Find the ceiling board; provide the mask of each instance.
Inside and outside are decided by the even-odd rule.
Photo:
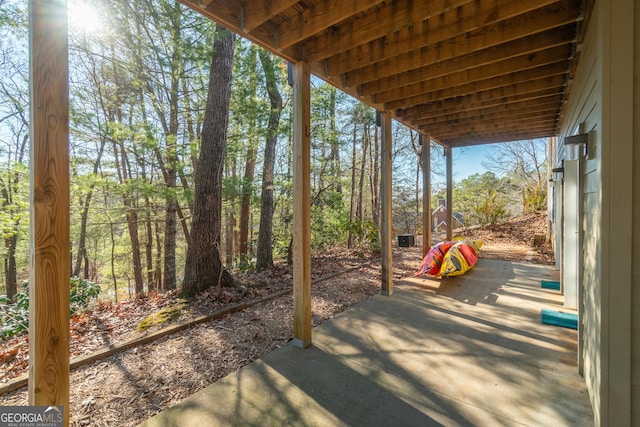
[[[557,133],[578,57],[576,45],[585,32],[581,21],[589,18],[593,0],[355,0],[350,2],[333,0],[181,0],[188,6],[290,61],[307,61],[314,74],[377,109],[390,111],[395,119],[450,147],[549,136]]]

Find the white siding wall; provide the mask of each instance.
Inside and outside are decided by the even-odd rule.
[[[634,63],[640,71],[640,44],[638,31],[640,10],[634,10],[635,0],[596,1],[579,59],[578,67],[562,122],[554,166],[559,167],[561,158],[573,158],[572,148],[562,146],[564,137],[573,134],[578,126],[593,134],[583,166],[582,187],[584,213],[582,218],[583,248],[581,278],[584,289],[583,332],[583,370],[594,412],[596,425],[640,425],[640,399],[640,291],[635,284],[640,283],[640,263],[632,261],[631,234],[637,261],[640,245],[640,150],[633,150],[633,140],[639,141],[640,119],[640,88],[634,84]]]
[[[596,16],[594,16],[588,29],[579,59],[579,65],[571,89],[570,97],[563,119],[561,133],[558,140],[558,162],[569,155],[563,144],[564,138],[573,134],[578,126],[582,123],[585,131],[593,132],[593,143],[588,147],[589,152],[584,165],[583,188],[583,229],[584,237],[582,282],[584,287],[584,308],[582,313],[583,331],[582,339],[584,364],[583,369],[585,380],[590,391],[590,398],[598,426],[599,411],[595,408],[600,408],[601,360],[600,350],[601,344],[601,325],[600,310],[591,309],[602,305],[600,280],[601,238],[601,178],[600,174],[602,134],[601,129],[602,102],[600,98],[601,86],[601,58],[598,54],[598,37]]]
[[[637,27],[634,21],[634,9],[638,7],[638,0],[609,0],[596,9],[602,9],[603,83],[602,97],[603,101],[602,190],[602,224],[604,231],[602,245],[602,287],[603,291],[602,322],[602,350],[601,419],[608,425],[631,425],[632,407],[631,402],[632,378],[632,297],[633,283],[632,279],[633,191],[634,66],[639,47],[634,42]]]

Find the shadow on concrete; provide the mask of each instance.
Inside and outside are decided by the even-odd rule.
[[[532,425],[574,426],[594,424],[584,382],[575,366],[577,333],[573,330],[542,325],[539,318],[541,307],[559,304],[560,296],[539,288],[539,280],[555,274],[549,267],[485,260],[474,273],[436,287],[433,282],[410,279],[398,282],[392,297],[375,296],[314,329],[313,346],[303,350],[289,345],[240,370],[148,421],[145,425],[180,426],[254,425],[267,426],[379,426],[400,425],[411,426]]]

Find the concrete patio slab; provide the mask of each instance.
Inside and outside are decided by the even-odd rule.
[[[540,323],[541,308],[562,310],[562,300],[558,291],[540,288],[540,280],[556,280],[557,272],[546,266],[481,259],[476,267],[464,276],[449,279],[407,278],[397,281],[392,297],[375,296],[314,329],[312,347],[304,349],[288,345],[247,366],[145,422],[144,426],[419,426],[593,426],[593,417],[584,383],[576,368],[577,331]]]

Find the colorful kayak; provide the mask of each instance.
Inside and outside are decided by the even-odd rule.
[[[482,245],[482,240],[463,240],[454,244],[445,255],[443,259],[440,271],[437,275],[449,277],[462,275],[471,269],[477,262],[478,258],[478,254]]]
[[[415,273],[414,278],[423,274],[427,274],[435,276],[439,273],[445,255],[455,242],[449,241],[444,241],[432,246],[427,253],[419,270]]]

